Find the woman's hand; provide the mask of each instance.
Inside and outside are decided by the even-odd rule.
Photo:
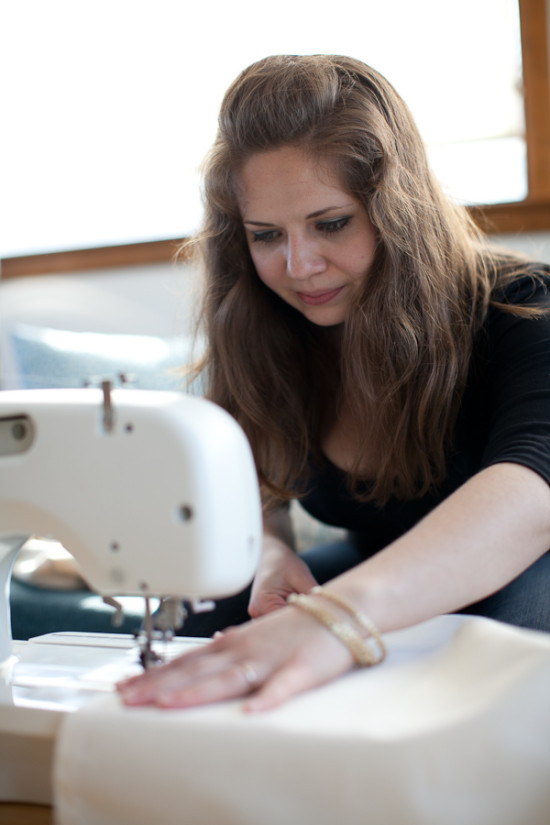
[[[264,515],[264,530],[262,554],[254,580],[248,609],[251,617],[256,618],[277,610],[284,606],[290,593],[306,593],[317,584],[307,565],[301,560],[294,550],[295,542],[289,507],[283,505]]]
[[[307,565],[299,557],[296,553],[283,543],[271,538],[265,545],[261,561],[255,576],[248,609],[251,617],[256,618],[279,609],[285,605],[288,597],[291,593],[306,593],[317,584]]]
[[[129,706],[153,705],[164,708],[183,708],[236,698],[250,696],[245,705],[247,711],[263,711],[275,707],[295,695],[329,681],[353,667],[352,656],[346,647],[312,617],[292,606],[286,607],[220,634],[210,643],[180,657],[167,665],[153,668],[145,673],[121,683],[117,687],[123,702]]]

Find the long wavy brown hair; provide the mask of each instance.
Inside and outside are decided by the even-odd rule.
[[[202,315],[208,347],[198,369],[206,371],[206,396],[229,411],[244,428],[253,449],[266,507],[299,496],[307,484],[311,458],[322,461],[322,438],[344,407],[356,425],[358,444],[355,464],[348,473],[349,487],[357,496],[383,504],[392,494],[406,499],[421,495],[441,482],[471,358],[473,340],[484,319],[502,271],[514,272],[514,260],[497,260],[464,209],[446,197],[430,172],[422,140],[406,105],[382,75],[353,58],[322,56],[273,56],[251,65],[228,89],[221,108],[217,138],[204,166],[205,221],[197,242],[203,257],[207,283]],[[362,203],[380,238],[373,264],[344,326],[338,347],[326,329],[312,324],[272,292],[259,280],[250,256],[236,196],[238,171],[253,154],[291,145],[334,164],[344,188]],[[377,445],[378,471],[368,485],[361,484],[360,466],[371,445]]]

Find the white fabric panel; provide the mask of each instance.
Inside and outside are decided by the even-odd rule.
[[[550,635],[517,629],[483,618],[445,616],[387,637],[390,655],[382,667],[355,672],[331,684],[301,696],[273,712],[251,716],[243,714],[240,701],[184,711],[123,708],[116,696],[110,696],[67,717],[58,740],[55,773],[57,825],[146,825],[179,822],[194,825],[471,825],[547,825],[550,821]]]

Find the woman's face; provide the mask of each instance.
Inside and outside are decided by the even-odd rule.
[[[314,159],[299,148],[286,147],[252,156],[243,166],[238,177],[238,201],[251,255],[258,275],[264,284],[313,323],[326,327],[340,324],[346,319],[357,292],[371,268],[377,243],[376,233],[362,204],[343,187],[335,170],[329,162]]]

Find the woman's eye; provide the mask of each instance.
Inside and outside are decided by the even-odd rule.
[[[328,221],[323,221],[317,224],[317,228],[326,235],[334,234],[344,229],[351,221],[351,216],[347,216]]]
[[[262,230],[260,231],[256,231],[252,233],[252,242],[255,243],[259,242],[262,243],[270,243],[276,240],[279,234],[277,230]]]

